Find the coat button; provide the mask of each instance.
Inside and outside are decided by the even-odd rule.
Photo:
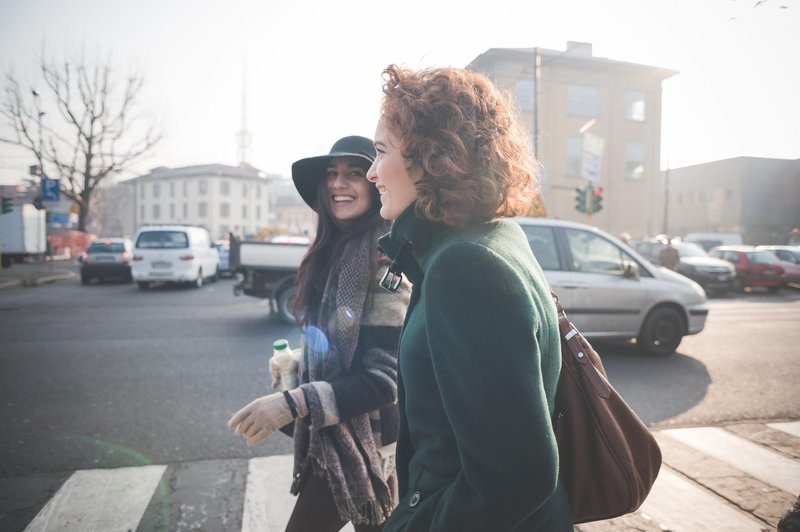
[[[414,507],[420,502],[421,496],[420,492],[418,491],[414,491],[411,496],[409,500],[409,506],[413,508]]]

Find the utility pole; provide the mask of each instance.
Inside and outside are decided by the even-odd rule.
[[[251,145],[252,137],[246,126],[247,104],[246,57],[243,63],[243,77],[242,100],[242,116],[241,127],[236,136],[237,140],[239,164],[240,166],[246,164]]]

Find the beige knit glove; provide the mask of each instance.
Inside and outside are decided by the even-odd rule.
[[[290,407],[283,393],[274,393],[256,399],[236,413],[228,422],[229,427],[235,430],[235,436],[242,436],[246,438],[248,447],[258,444],[274,432],[292,421],[293,417]],[[297,388],[289,392],[295,403],[299,418],[309,415],[304,394],[301,389]]]

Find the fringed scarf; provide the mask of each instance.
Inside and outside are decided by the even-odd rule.
[[[305,474],[310,466],[312,473],[327,479],[341,519],[359,524],[380,525],[387,519],[394,505],[390,491],[384,478],[382,459],[376,448],[382,444],[374,439],[369,414],[364,414],[317,430],[311,430],[303,423],[296,423],[294,432],[295,454],[295,479]],[[377,252],[377,240],[382,231],[377,230],[363,238],[347,243],[338,266],[330,273],[324,290],[316,325],[309,325],[304,332],[303,354],[300,371],[302,382],[329,381],[350,371],[358,342],[362,314],[374,275],[372,268]],[[315,394],[307,394],[310,409],[323,407]],[[300,487],[296,482],[291,491],[296,494]]]

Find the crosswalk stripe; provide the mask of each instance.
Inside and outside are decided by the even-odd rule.
[[[773,429],[781,431],[800,438],[800,421],[795,422],[777,423],[767,423],[766,426]]]
[[[293,465],[293,455],[279,455],[250,459],[242,523],[242,532],[279,532],[284,530],[293,510],[296,500],[288,491],[292,481]],[[342,529],[343,532],[354,532],[353,525],[349,524]]]
[[[670,429],[662,431],[662,433],[713,457],[728,463],[756,478],[792,494],[800,493],[800,464],[719,428],[709,427]]]
[[[650,494],[639,510],[650,515],[654,520],[661,523],[663,529],[675,532],[685,531],[690,532],[715,531],[761,532],[764,526],[749,516],[734,509],[721,500],[702,489],[692,482],[683,478],[666,467],[662,467]]]
[[[154,465],[102,470],[84,470],[73,473],[55,495],[26,528],[25,532],[67,531],[84,532],[107,532],[135,530],[167,466]]]

